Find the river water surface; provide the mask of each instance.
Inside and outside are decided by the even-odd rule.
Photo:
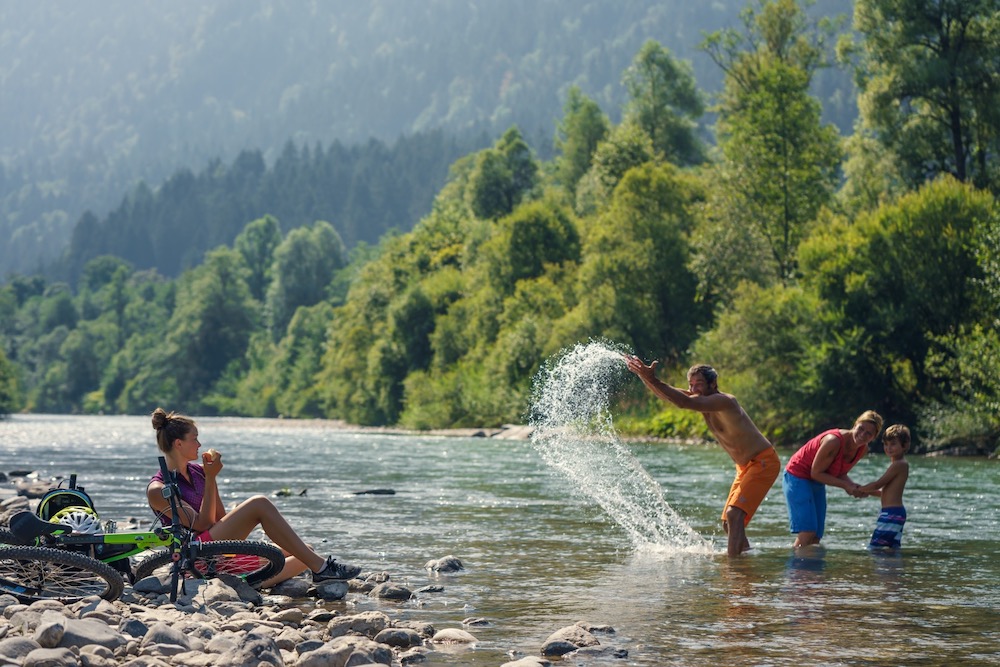
[[[591,476],[575,479],[550,449],[533,442],[470,438],[422,437],[351,432],[312,422],[199,418],[202,445],[223,452],[222,494],[228,505],[255,493],[270,495],[283,488],[307,494],[274,499],[291,522],[318,550],[373,570],[384,570],[413,589],[433,583],[445,589],[396,606],[360,598],[330,605],[348,612],[380,608],[443,627],[458,627],[470,616],[488,620],[489,626],[466,628],[480,639],[475,648],[431,655],[429,665],[499,665],[519,654],[536,654],[549,633],[580,620],[613,627],[616,633],[597,635],[603,644],[628,650],[628,657],[588,663],[616,665],[889,665],[1000,664],[1000,547],[998,510],[1000,464],[993,460],[913,457],[906,495],[908,518],[900,554],[878,556],[864,550],[877,513],[877,500],[857,500],[831,488],[826,549],[809,557],[794,557],[779,482],[747,530],[754,549],[741,559],[728,560],[718,516],[734,472],[731,462],[715,445],[613,443],[617,464],[579,450],[573,455]],[[143,488],[156,467],[154,436],[148,417],[77,417],[37,415],[0,420],[0,470],[31,469],[44,476],[77,474],[104,518],[148,517]],[[451,554],[461,559],[467,570],[454,575],[433,575],[422,569],[425,561]],[[886,457],[871,455],[851,475],[860,480],[876,479],[886,464]],[[640,483],[602,484],[604,478],[619,479],[648,476]],[[394,489],[395,495],[355,495],[370,489]],[[650,513],[653,518],[630,524],[628,514]],[[650,521],[673,524],[652,531],[641,527]],[[617,499],[607,495],[611,487],[623,489]]]

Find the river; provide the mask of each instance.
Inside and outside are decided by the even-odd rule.
[[[734,470],[720,449],[710,445],[642,444],[621,445],[662,491],[662,499],[697,537],[639,539],[634,529],[541,455],[533,442],[472,438],[420,437],[351,432],[311,422],[199,418],[202,446],[219,448],[226,462],[221,486],[226,504],[287,488],[296,495],[274,499],[289,519],[320,551],[381,571],[414,589],[434,582],[445,589],[398,606],[362,599],[351,602],[350,610],[382,608],[443,627],[458,627],[470,616],[485,619],[490,625],[468,628],[480,640],[474,649],[434,655],[429,665],[500,665],[515,654],[536,654],[549,633],[580,620],[613,627],[615,635],[597,635],[603,644],[628,650],[628,658],[607,661],[616,665],[814,664],[833,665],[1000,664],[1000,569],[997,506],[1000,463],[984,459],[913,458],[906,496],[908,515],[902,552],[894,556],[874,555],[864,549],[877,513],[876,500],[857,500],[831,489],[825,551],[810,558],[794,558],[780,486],[771,491],[748,530],[754,549],[741,559],[728,560],[718,516]],[[0,470],[32,469],[44,476],[77,473],[104,518],[148,517],[142,492],[155,467],[156,450],[148,417],[80,417],[32,415],[0,421]],[[455,575],[432,575],[423,569],[424,562],[450,554],[461,558],[467,569]],[[873,455],[858,464],[855,479],[872,480],[885,468],[885,457]],[[392,488],[394,495],[356,495],[356,491]],[[600,479],[603,464],[588,465]]]

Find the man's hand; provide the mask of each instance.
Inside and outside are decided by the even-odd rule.
[[[644,364],[641,359],[634,355],[623,355],[628,369],[635,374],[644,379],[651,379],[655,378],[655,368],[658,363],[655,359],[650,365]]]

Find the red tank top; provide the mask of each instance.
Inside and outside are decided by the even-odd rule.
[[[822,440],[829,435],[836,435],[840,441],[840,449],[825,472],[835,477],[839,477],[847,473],[857,463],[867,450],[867,446],[859,447],[852,460],[845,460],[844,447],[846,443],[846,437],[840,433],[840,429],[831,429],[823,432],[811,439],[796,452],[790,459],[786,467],[786,471],[797,477],[805,479],[812,479],[811,469]]]

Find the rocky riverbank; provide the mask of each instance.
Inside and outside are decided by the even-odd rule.
[[[197,667],[287,666],[292,667],[401,666],[436,662],[435,654],[447,654],[453,664],[455,653],[474,652],[482,645],[475,632],[483,626],[496,630],[489,619],[471,617],[445,628],[430,622],[409,620],[410,613],[445,591],[448,575],[464,569],[461,561],[452,555],[426,562],[423,568],[442,576],[442,584],[412,590],[394,581],[389,571],[367,572],[352,580],[313,586],[307,577],[299,576],[261,593],[237,578],[226,576],[206,581],[188,581],[182,596],[171,603],[168,582],[151,576],[128,585],[118,600],[108,601],[94,597],[68,604],[50,600],[27,603],[0,591],[0,667],[116,667],[166,667],[170,665]],[[508,667],[535,667],[552,664],[550,658],[572,655],[578,664],[628,657],[625,647],[605,644],[615,640],[614,629],[581,623],[556,630],[531,656],[489,642],[492,652],[507,655],[496,663]],[[13,513],[32,509],[27,495],[13,495],[0,502],[0,525],[6,525]],[[4,567],[0,545],[0,578]],[[352,613],[361,606],[375,609]]]
[[[294,667],[401,666],[435,662],[435,654],[448,654],[452,663],[456,653],[477,651],[476,626],[491,624],[486,619],[468,618],[458,627],[437,627],[429,622],[405,620],[408,602],[442,591],[441,585],[413,591],[393,582],[388,572],[374,572],[348,582],[335,582],[315,588],[302,576],[261,594],[233,576],[187,583],[185,593],[171,604],[166,583],[151,576],[137,582],[113,602],[93,597],[69,604],[49,600],[23,604],[10,594],[0,594],[0,665],[26,667],[168,667],[174,665],[197,667],[289,666]],[[555,631],[532,656],[509,650],[502,667],[537,667],[551,664],[550,658],[569,656],[578,664],[628,657],[625,649],[601,645],[597,635],[614,636],[614,629],[580,623]],[[380,608],[351,614],[348,609],[370,600]],[[458,560],[450,556],[427,564],[429,569],[452,565]]]

